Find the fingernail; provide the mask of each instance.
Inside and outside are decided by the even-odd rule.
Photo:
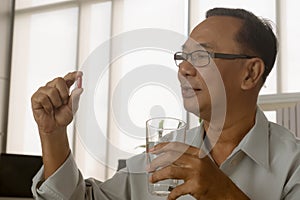
[[[82,88],[82,76],[78,76],[77,79],[76,83],[77,87],[78,88]]]

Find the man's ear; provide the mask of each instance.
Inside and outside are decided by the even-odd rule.
[[[261,83],[262,76],[264,72],[265,68],[264,62],[259,58],[253,58],[248,60],[247,60],[245,64],[247,66],[244,68],[243,79],[241,85],[241,89],[246,90],[247,90],[251,89],[255,87],[259,84]]]

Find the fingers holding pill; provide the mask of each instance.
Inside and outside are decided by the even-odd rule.
[[[78,109],[79,100],[80,96],[81,95],[83,91],[82,86],[82,79],[83,73],[80,71],[75,71],[77,72],[72,72],[67,74],[64,78],[64,81],[65,79],[68,86],[69,87],[76,82],[75,84],[76,84],[75,88],[71,93],[69,101],[69,106],[72,110],[74,114]]]
[[[71,72],[66,75],[65,75],[63,79],[66,81],[68,88],[70,88],[74,83],[76,80],[78,83],[78,79],[82,79],[83,73],[80,71],[74,71],[76,72]]]
[[[67,74],[64,78],[59,77],[47,83],[46,86],[52,87],[57,89],[58,92],[62,102],[62,104],[68,104],[70,95],[70,88],[76,81],[76,88],[82,88],[82,72],[80,72],[74,71],[76,72],[71,72]]]
[[[40,93],[43,94],[48,97],[48,98],[53,106],[53,108],[58,108],[63,104],[62,99],[57,88],[53,87],[46,86],[39,88]]]
[[[69,102],[69,106],[72,110],[72,111],[74,115],[77,111],[79,106],[80,95],[82,94],[83,90],[82,88],[76,88],[72,91]]]
[[[66,81],[62,78],[61,77],[54,79],[54,80],[47,83],[46,86],[51,87],[56,89],[60,97],[63,104],[67,104],[68,103],[69,95],[69,88],[66,83]]]
[[[37,93],[35,98],[33,99],[36,100],[37,100],[41,103],[37,105],[41,107],[36,107],[36,109],[43,108],[46,112],[46,113],[50,115],[53,111],[53,106],[50,99],[49,100],[48,96],[42,93]]]
[[[76,84],[77,88],[82,88],[82,76],[78,76],[77,79],[77,80]]]
[[[46,132],[50,132],[61,126],[66,126],[73,120],[73,114],[77,111],[80,96],[83,91],[82,86],[82,72],[75,72],[77,71],[69,73],[62,78],[60,77],[53,80],[49,82],[44,86],[39,88],[33,95],[31,99],[34,117],[40,129],[42,129]],[[70,93],[70,87],[76,82],[77,87]]]

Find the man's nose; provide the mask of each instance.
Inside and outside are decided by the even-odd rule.
[[[186,77],[187,76],[196,76],[197,72],[197,70],[191,63],[187,61],[184,61],[180,63],[179,66],[179,72],[181,75]]]

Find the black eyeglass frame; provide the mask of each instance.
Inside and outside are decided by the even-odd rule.
[[[257,58],[257,56],[251,56],[243,54],[235,54],[219,53],[211,52],[203,50],[197,50],[190,53],[185,53],[181,51],[176,52],[174,55],[174,60],[176,65],[179,66],[176,61],[180,60],[185,61],[189,60],[188,59],[188,57],[192,57],[192,54],[196,52],[204,52],[208,54],[208,63],[202,66],[195,66],[198,67],[203,67],[210,64],[210,59],[213,58],[217,58],[230,60],[237,59],[246,59]],[[184,55],[186,55],[186,58],[185,58],[181,56]],[[180,53],[182,54],[182,55],[177,55]]]

